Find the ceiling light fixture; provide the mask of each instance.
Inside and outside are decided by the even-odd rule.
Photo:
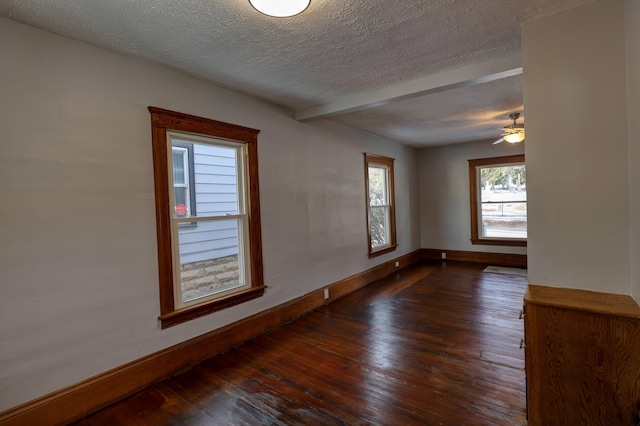
[[[518,143],[524,141],[525,137],[525,129],[524,124],[516,123],[516,121],[519,117],[521,113],[512,113],[508,116],[513,120],[513,124],[508,125],[503,128],[504,129],[500,139],[494,142],[493,145],[495,145],[505,141],[509,143]]]
[[[517,143],[521,142],[525,139],[524,130],[521,132],[509,134],[504,136],[504,140],[507,142],[512,143]]]
[[[250,3],[255,9],[264,14],[275,17],[290,17],[298,14],[304,11],[308,6],[311,0],[249,0]]]

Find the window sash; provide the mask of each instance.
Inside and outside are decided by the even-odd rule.
[[[246,215],[235,215],[232,217],[220,217],[212,218],[206,217],[197,219],[198,223],[235,220],[238,243],[238,261],[237,259],[238,284],[230,288],[212,290],[201,296],[185,300],[185,294],[181,274],[181,254],[179,249],[180,243],[180,238],[178,232],[178,219],[172,228],[174,247],[174,303],[178,309],[201,304],[224,296],[229,295],[243,291],[251,287],[251,276],[248,266],[250,263],[250,256],[248,238],[248,223]]]
[[[369,206],[389,206],[389,188],[388,184],[389,180],[389,167],[385,165],[375,164],[369,164],[368,170],[369,182]],[[377,174],[381,174],[381,187],[379,188],[372,187],[371,182],[372,175],[376,175]],[[377,200],[373,198],[377,196]]]
[[[236,206],[234,210],[239,214],[246,212],[247,204],[247,171],[245,165],[247,157],[247,150],[244,144],[232,141],[211,137],[202,136],[173,131],[167,131],[167,142],[169,149],[178,150],[185,150],[186,163],[184,167],[187,183],[189,176],[188,153],[186,149],[173,144],[198,144],[235,150],[235,192]],[[173,157],[168,158],[169,177],[172,189],[183,185],[173,183],[173,174],[170,172],[173,167],[172,163]],[[219,216],[224,217],[234,213],[214,214],[216,213],[199,213],[203,217],[215,217]],[[193,219],[198,216],[194,213],[189,216]],[[175,199],[174,193],[170,193],[171,200]],[[189,213],[195,212],[195,209],[188,209]],[[187,185],[187,192],[193,190]],[[184,221],[187,222],[197,222],[194,220]]]
[[[247,269],[251,259],[247,247],[249,246],[248,241],[247,216],[244,209],[246,205],[245,171],[244,162],[244,145],[211,137],[198,136],[168,131],[167,136],[168,150],[182,153],[182,167],[185,185],[174,183],[175,172],[173,155],[168,156],[168,173],[171,204],[176,206],[175,193],[175,187],[188,187],[188,150],[173,145],[175,141],[186,142],[216,147],[232,148],[235,152],[235,157],[237,214],[230,214],[218,215],[209,213],[205,216],[189,216],[190,207],[187,203],[187,217],[179,217],[175,213],[171,218],[171,228],[172,236],[174,303],[177,309],[203,303],[218,298],[222,295],[237,293],[251,287],[250,273]],[[223,291],[213,291],[203,296],[185,301],[181,272],[180,227],[181,223],[196,224],[200,222],[222,221],[222,220],[236,219],[237,223],[239,285]]]
[[[387,247],[391,244],[390,219],[390,205],[384,206],[370,206],[370,213],[369,217],[371,240],[371,248],[374,250]],[[375,219],[377,210],[381,212],[383,225],[381,227],[381,232],[377,232],[374,228],[380,221]]]

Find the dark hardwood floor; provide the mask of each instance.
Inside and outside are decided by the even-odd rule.
[[[526,425],[524,355],[519,346],[524,324],[518,318],[527,281],[525,277],[481,272],[485,265],[431,262],[410,267],[223,354],[214,357],[188,371],[169,379],[80,421],[78,425],[451,425]]]

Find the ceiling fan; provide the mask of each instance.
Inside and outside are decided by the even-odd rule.
[[[520,113],[512,113],[508,115],[513,121],[513,123],[505,127],[500,139],[494,142],[493,145],[501,143],[504,141],[511,143],[517,143],[522,142],[525,138],[525,131],[524,124],[520,124],[515,121],[520,117]]]

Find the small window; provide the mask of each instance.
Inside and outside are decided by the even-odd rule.
[[[164,328],[259,297],[263,294],[261,240],[257,172],[257,130],[150,107],[152,119],[154,166],[160,290],[160,322]]]
[[[173,180],[174,202],[174,210],[177,217],[197,216],[197,206],[195,200],[195,173],[193,144],[179,141],[172,141]],[[180,227],[191,226],[196,226],[198,222],[180,223]]]
[[[514,156],[469,160],[470,195],[471,215],[471,243],[476,244],[526,246],[527,236],[527,206],[526,183],[526,168],[523,154]]]
[[[365,154],[365,177],[367,201],[367,216],[368,236],[369,258],[395,250],[397,246],[396,237],[396,228],[395,219],[393,158],[370,154]]]

